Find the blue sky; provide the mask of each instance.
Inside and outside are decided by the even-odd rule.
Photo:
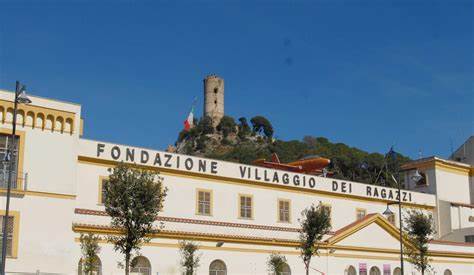
[[[384,152],[394,143],[397,150],[416,159],[421,149],[423,156],[433,155],[446,156],[474,132],[474,29],[472,1],[293,1],[199,1],[195,2],[149,1],[15,1],[0,1],[0,88],[12,90],[17,79],[27,84],[32,94],[79,103],[83,106],[86,138],[162,149],[175,142],[194,97],[198,96],[197,115],[202,113],[202,78],[213,72],[225,78],[226,113],[234,117],[264,115],[273,123],[277,137],[285,140],[300,139],[307,135],[322,136],[370,151]]]

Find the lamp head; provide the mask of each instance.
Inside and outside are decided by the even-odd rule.
[[[216,247],[222,247],[224,243],[223,241],[220,241],[216,243]]]
[[[19,94],[17,96],[17,103],[22,104],[29,104],[33,102],[28,98],[28,97],[26,93],[26,87],[27,86],[23,85],[20,90]]]
[[[385,211],[383,213],[384,216],[390,216],[394,214],[390,209],[388,204],[387,207]]]

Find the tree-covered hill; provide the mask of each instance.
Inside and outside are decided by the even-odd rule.
[[[181,131],[176,144],[177,152],[182,153],[247,164],[251,164],[254,160],[262,158],[270,159],[272,153],[277,153],[282,162],[289,162],[297,160],[309,155],[317,155],[330,159],[331,163],[329,170],[333,172],[335,178],[382,185],[393,186],[395,182],[386,174],[387,170],[396,174],[400,166],[411,159],[398,153],[394,156],[385,158],[385,154],[375,153],[369,153],[355,147],[351,147],[343,143],[334,143],[323,137],[306,136],[301,140],[284,141],[273,138],[274,129],[269,121],[262,116],[253,117],[249,125],[247,119],[243,117],[236,122],[232,117],[224,116],[216,128],[212,127],[212,121],[208,116],[194,122],[196,126],[187,131]]]

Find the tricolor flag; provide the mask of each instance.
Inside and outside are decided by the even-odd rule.
[[[194,105],[193,105],[187,118],[184,122],[184,130],[188,131],[193,127],[194,113]]]

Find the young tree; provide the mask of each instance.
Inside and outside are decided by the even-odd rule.
[[[114,168],[109,177],[105,182],[105,209],[107,213],[111,218],[111,225],[120,230],[122,234],[118,235],[110,236],[109,239],[114,245],[114,249],[125,255],[125,274],[129,275],[130,261],[131,255],[133,251],[139,251],[142,243],[150,241],[149,234],[159,232],[158,228],[153,227],[153,225],[163,207],[163,203],[166,196],[167,189],[163,187],[162,180],[156,172],[136,169],[121,163]]]
[[[92,274],[92,272],[96,270],[97,264],[98,253],[100,252],[100,248],[98,242],[100,238],[92,233],[86,234],[81,234],[80,239],[80,245],[82,254],[81,265],[83,274]]]
[[[428,256],[428,243],[432,240],[435,233],[433,218],[431,215],[425,214],[420,210],[410,210],[407,216],[404,220],[405,225],[404,230],[406,233],[413,246],[407,245],[404,250],[408,261],[414,265],[416,269],[420,271],[424,275],[426,271],[432,268],[430,264],[430,259]]]
[[[196,254],[199,249],[197,245],[195,243],[187,241],[181,241],[179,244],[180,247],[181,261],[180,263],[184,270],[185,275],[194,275],[198,267],[199,267],[200,255]]]
[[[303,210],[302,214],[302,218],[300,220],[300,224],[301,226],[299,236],[300,243],[300,247],[299,247],[302,259],[304,263],[307,275],[309,274],[309,268],[312,256],[317,254],[318,256],[319,244],[323,237],[330,232],[331,228],[330,211],[329,209],[325,207],[320,203],[320,204],[316,206],[312,205],[304,210]]]
[[[287,260],[286,257],[279,255],[281,254],[275,253],[271,253],[267,261],[267,263],[268,271],[273,275],[281,275],[282,271],[283,272],[284,265],[287,264]]]

